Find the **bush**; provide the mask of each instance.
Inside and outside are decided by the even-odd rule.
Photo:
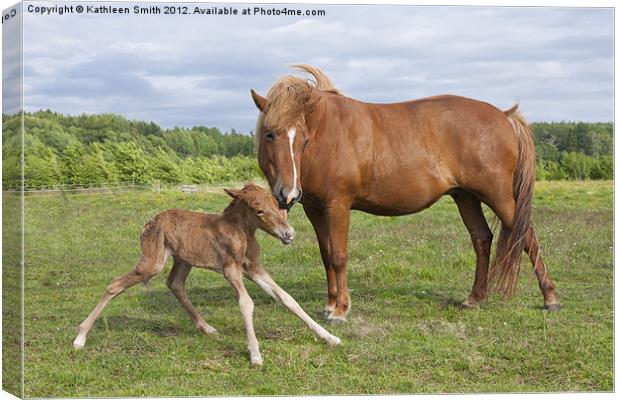
[[[609,155],[594,159],[590,173],[590,178],[593,179],[609,180],[613,179],[613,157]]]
[[[561,162],[561,166],[562,168],[570,179],[585,179],[589,178],[591,169],[593,164],[592,158],[582,153],[572,152],[564,153]]]
[[[150,183],[152,179],[150,174],[149,163],[143,152],[135,143],[129,142],[125,142],[115,145],[112,150],[115,169],[117,170],[119,180],[123,182],[144,183]]]

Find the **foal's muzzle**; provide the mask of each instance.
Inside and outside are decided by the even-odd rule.
[[[290,244],[293,241],[295,233],[294,229],[292,227],[288,227],[287,229],[282,231],[278,233],[278,235],[281,241],[286,245]]]

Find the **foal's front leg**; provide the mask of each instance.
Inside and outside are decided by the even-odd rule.
[[[238,264],[232,264],[224,267],[224,275],[235,291],[238,298],[239,305],[245,324],[247,336],[247,344],[252,364],[259,365],[264,364],[260,353],[257,339],[255,335],[252,318],[254,306],[253,302],[246,289],[243,283],[241,269]]]
[[[276,284],[264,268],[261,266],[254,265],[253,271],[248,277],[253,281],[272,297],[297,316],[320,338],[332,345],[337,345],[342,341],[337,337],[331,334],[311,318],[299,305],[293,297]]]

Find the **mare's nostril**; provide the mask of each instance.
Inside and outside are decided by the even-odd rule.
[[[283,189],[279,190],[281,191],[277,191],[274,193],[273,194],[277,201],[280,209],[285,209],[287,204],[286,203],[286,199],[283,194]]]

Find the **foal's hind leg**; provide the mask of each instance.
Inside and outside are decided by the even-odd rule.
[[[140,259],[134,270],[122,276],[114,278],[106,289],[102,297],[96,307],[82,323],[78,326],[78,334],[73,342],[74,348],[80,348],[84,347],[86,340],[86,336],[97,318],[109,302],[118,295],[128,288],[138,283],[146,281],[163,269],[167,257],[165,252],[162,248],[162,253],[154,257],[148,257],[144,254]]]
[[[458,191],[452,195],[458,207],[461,217],[469,232],[476,255],[476,269],[474,282],[471,294],[462,304],[462,306],[468,308],[476,306],[481,301],[487,297],[487,278],[489,265],[491,246],[493,236],[481,208],[481,202],[473,195],[464,191]]]
[[[167,280],[167,285],[189,315],[196,327],[206,334],[216,333],[216,329],[207,324],[188,299],[185,287],[185,282],[191,270],[191,265],[176,258],[175,257],[173,266]]]
[[[530,225],[527,233],[525,250],[528,254],[539,282],[539,286],[544,298],[544,308],[549,311],[559,311],[561,307],[560,301],[555,289],[555,285],[550,278],[545,264],[540,255],[540,247],[533,227]]]

